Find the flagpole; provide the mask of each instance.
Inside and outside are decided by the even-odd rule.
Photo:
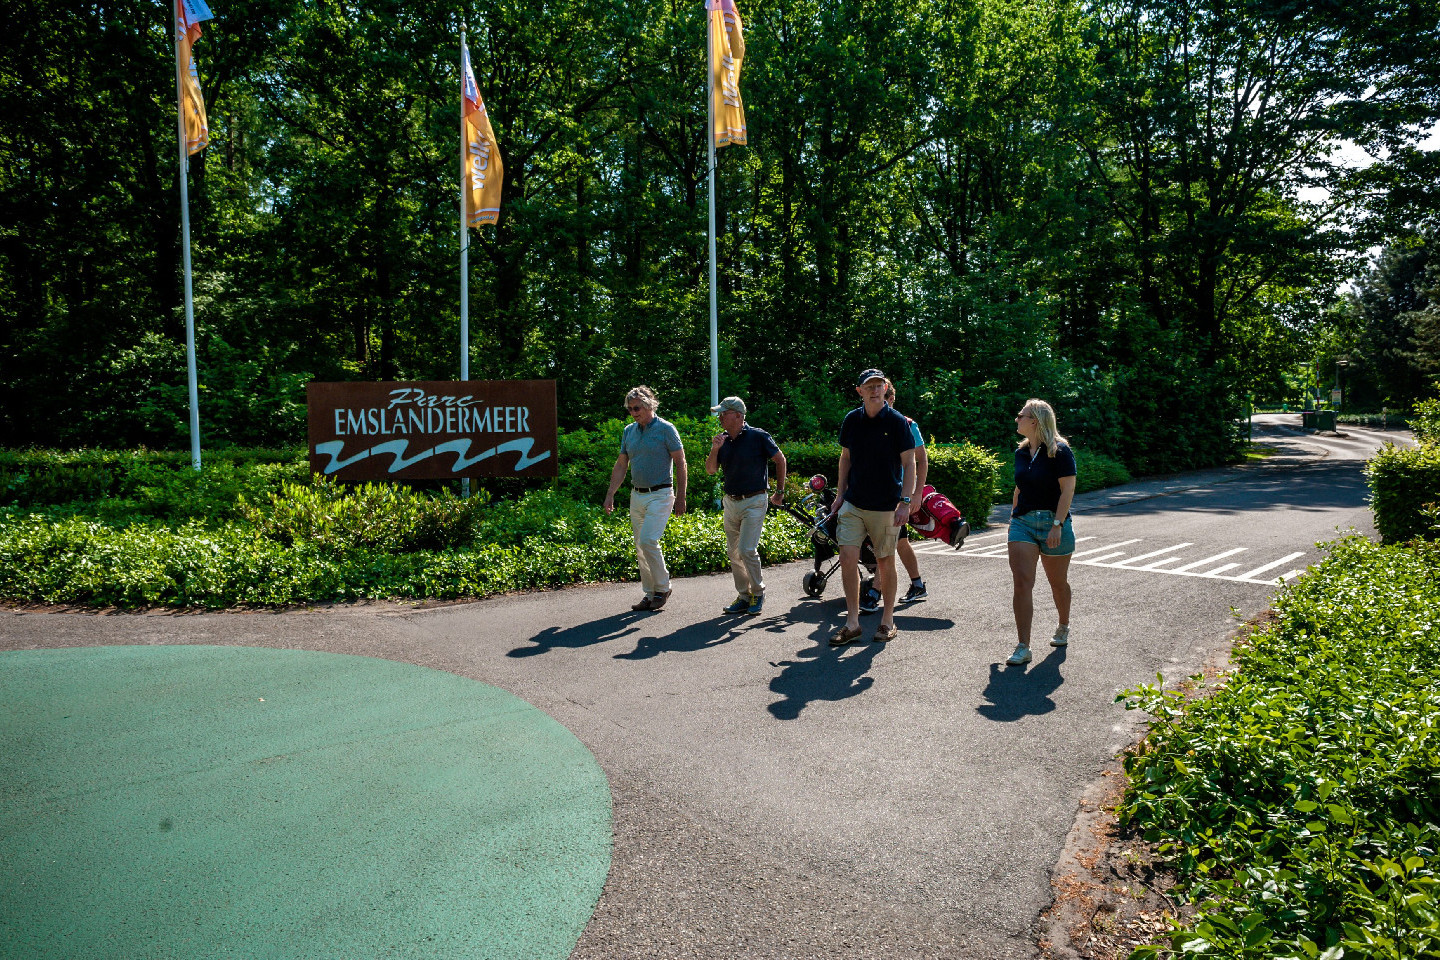
[[[469,367],[468,344],[469,336],[468,297],[468,228],[465,193],[466,187],[466,134],[464,114],[464,69],[466,34],[466,25],[462,22],[462,49],[460,65],[461,95],[460,112],[460,166],[459,171],[460,209],[460,378],[462,382],[469,380]],[[461,485],[462,497],[468,498],[470,491],[470,478],[462,478]]]
[[[715,161],[714,108],[713,91],[714,79],[712,19],[707,1],[707,43],[706,56],[707,90],[708,201],[709,306],[709,321],[711,386],[711,407],[719,404],[718,377],[718,320],[716,266],[715,211]]]
[[[172,30],[174,34],[176,73],[177,107],[177,135],[179,150],[179,179],[182,217],[182,250],[189,404],[189,418],[193,470],[200,471],[202,466],[199,429],[196,354],[195,347],[189,216],[188,209],[188,154],[185,130],[183,78],[180,50],[180,32],[182,28],[176,8],[172,8]]]

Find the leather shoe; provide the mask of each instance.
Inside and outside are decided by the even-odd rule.
[[[650,596],[646,595],[642,600],[630,606],[632,611],[649,611],[655,609]]]
[[[657,591],[650,600],[649,609],[655,611],[662,609],[671,594],[672,591],[668,590],[662,593]]]

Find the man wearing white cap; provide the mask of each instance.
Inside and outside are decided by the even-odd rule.
[[[764,586],[758,549],[767,503],[782,504],[787,467],[785,457],[769,433],[745,423],[747,405],[738,397],[723,398],[711,411],[719,416],[722,431],[715,436],[705,462],[705,470],[712,475],[724,467],[723,521],[732,573],[738,596],[723,612],[730,614],[759,614],[763,608]],[[768,462],[776,463],[776,485],[773,495],[769,491]]]

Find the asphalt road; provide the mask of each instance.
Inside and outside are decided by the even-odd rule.
[[[899,640],[832,650],[824,640],[844,618],[837,582],[822,600],[805,599],[799,585],[808,562],[770,569],[766,613],[757,619],[720,614],[733,592],[728,574],[679,581],[663,613],[631,614],[635,585],[601,585],[423,609],[388,604],[260,614],[102,616],[13,611],[0,613],[0,649],[119,643],[244,644],[363,654],[432,667],[495,684],[547,712],[590,747],[610,781],[615,831],[611,874],[575,958],[1033,958],[1036,921],[1051,899],[1050,877],[1083,792],[1105,762],[1138,735],[1140,718],[1115,703],[1116,693],[1140,683],[1183,678],[1222,653],[1237,621],[1265,610],[1279,580],[1320,559],[1315,543],[1351,529],[1374,536],[1360,466],[1386,435],[1347,428],[1340,437],[1300,436],[1293,417],[1260,418],[1257,437],[1278,451],[1266,464],[1147,482],[1077,498],[1072,646],[1054,653],[1042,645],[1055,620],[1043,583],[1037,589],[1037,657],[1027,670],[1002,666],[1015,642],[1002,526],[976,534],[960,553],[927,545],[920,558],[931,598],[898,613]]]

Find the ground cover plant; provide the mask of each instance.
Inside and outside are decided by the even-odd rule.
[[[1440,957],[1440,921],[1437,846],[1440,842],[1440,662],[1432,655],[1440,639],[1440,551],[1433,545],[1379,546],[1359,536],[1336,541],[1320,566],[1281,593],[1273,622],[1234,651],[1235,674],[1210,697],[1188,700],[1176,692],[1144,687],[1121,694],[1129,706],[1146,710],[1153,718],[1149,737],[1125,764],[1131,780],[1119,810],[1122,823],[1158,845],[1180,877],[1177,891],[1200,907],[1196,919],[1173,933],[1170,950],[1147,946],[1131,954],[1132,960],[1171,955],[1241,958],[1383,958],[1393,960]]]

